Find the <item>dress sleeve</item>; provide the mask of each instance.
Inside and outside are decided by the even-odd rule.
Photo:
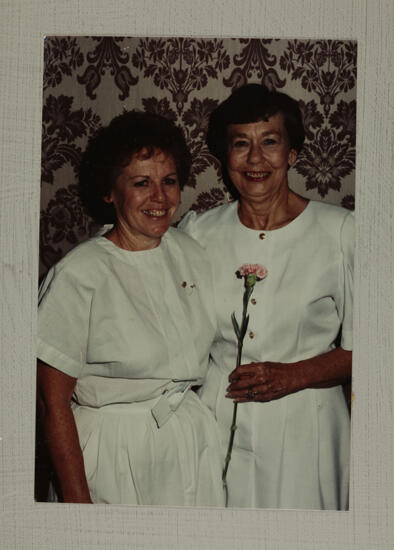
[[[342,324],[341,347],[346,350],[352,350],[353,338],[353,280],[354,258],[354,235],[355,231],[354,224],[354,216],[352,212],[349,212],[344,220],[341,230],[342,275],[343,294],[342,315]]]
[[[78,280],[74,273],[70,273],[66,268],[59,271],[56,266],[50,270],[40,287],[39,296],[37,357],[49,365],[77,379],[86,361],[86,353],[89,325],[91,294]]]

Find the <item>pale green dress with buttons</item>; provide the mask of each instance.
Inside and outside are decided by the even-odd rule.
[[[216,327],[213,309],[211,272],[205,254],[197,243],[183,233],[171,228],[163,237],[159,246],[151,250],[133,252],[120,249],[103,236],[98,236],[77,247],[50,270],[40,289],[38,356],[42,361],[77,379],[73,401],[73,408],[84,460],[87,481],[93,502],[156,505],[219,506],[225,504],[221,482],[221,463],[218,429],[212,414],[190,387],[203,383],[206,372],[209,353]]]
[[[207,381],[201,392],[202,399],[214,413],[219,425],[223,450],[227,447],[233,407],[233,401],[225,397],[229,374],[236,366],[236,339],[231,320],[232,311],[241,321],[243,284],[234,274],[243,263],[259,263],[268,269],[268,278],[256,283],[249,309],[250,321],[244,344],[242,363],[265,361],[294,362],[322,354],[334,348],[338,336],[343,349],[352,350],[352,297],[354,218],[352,213],[344,209],[311,200],[302,213],[287,226],[271,231],[258,231],[245,227],[238,218],[237,202],[215,208],[199,216],[191,212],[184,220],[180,227],[195,238],[208,252],[214,271],[215,305],[218,322],[218,334],[211,350],[211,361]],[[232,459],[228,470],[229,506],[239,507],[327,509],[344,509],[348,507],[350,425],[348,411],[341,386],[324,389],[307,389],[268,403],[243,403],[238,406],[238,418]]]

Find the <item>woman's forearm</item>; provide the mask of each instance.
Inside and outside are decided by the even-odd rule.
[[[352,352],[340,347],[318,356],[302,361],[296,363],[301,385],[305,388],[327,388],[346,383],[351,379],[352,367]]]
[[[50,457],[52,465],[54,469],[61,493],[62,502],[87,503],[92,503],[86,478],[82,452],[79,444],[79,440],[76,426],[71,408],[62,408],[58,407],[54,410],[48,410],[41,414],[41,419],[43,431]]]
[[[80,503],[91,502],[88,486],[85,473],[83,457],[79,442],[78,432],[71,407],[71,399],[76,383],[76,379],[38,360],[37,371],[37,389],[38,407],[42,429],[53,468],[55,472],[61,494],[61,499],[65,502],[76,502]]]

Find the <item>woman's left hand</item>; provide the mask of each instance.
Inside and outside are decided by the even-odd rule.
[[[297,383],[297,376],[295,364],[291,364],[272,362],[261,362],[257,363],[251,363],[239,366],[231,373],[229,378],[230,382],[227,392],[226,397],[233,399],[237,402],[245,402],[249,401],[264,402],[275,400],[302,389]]]

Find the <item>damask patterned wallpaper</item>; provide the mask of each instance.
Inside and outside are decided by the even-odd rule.
[[[97,227],[84,213],[78,199],[76,181],[79,161],[89,137],[123,110],[138,109],[159,113],[177,122],[183,129],[193,156],[192,174],[183,194],[177,220],[190,208],[201,211],[230,200],[221,179],[219,165],[206,149],[205,136],[209,116],[213,108],[230,94],[233,89],[248,82],[259,82],[287,93],[298,100],[302,110],[307,139],[295,165],[289,172],[290,186],[301,195],[354,209],[356,118],[356,42],[331,40],[175,38],[69,37],[46,37],[44,46],[42,178],[40,240],[40,274],[44,273],[71,248],[95,233]]]

